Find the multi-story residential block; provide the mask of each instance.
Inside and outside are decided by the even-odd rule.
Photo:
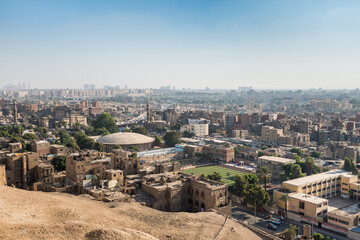
[[[271,126],[263,126],[261,129],[261,139],[265,142],[273,143],[277,143],[280,136],[283,136],[283,130],[281,129],[277,129]]]
[[[86,179],[86,175],[91,174],[92,172],[91,161],[91,157],[89,156],[85,156],[81,154],[72,154],[66,157],[66,177],[67,177],[73,182],[79,182],[84,179]]]
[[[205,155],[207,157],[213,160],[217,160],[223,162],[231,162],[235,160],[235,153],[234,148],[222,146],[220,145],[207,145],[203,146],[203,152]]]
[[[195,136],[202,137],[209,135],[209,124],[200,124],[195,123],[191,124],[187,124],[182,126],[181,125],[180,132],[184,132],[187,131],[187,132],[195,134]]]

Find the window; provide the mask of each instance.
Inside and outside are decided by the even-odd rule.
[[[299,203],[299,207],[300,209],[304,209],[305,203],[300,201]]]

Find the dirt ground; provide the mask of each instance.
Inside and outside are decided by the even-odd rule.
[[[48,193],[27,191],[4,186],[0,186],[0,239],[65,239],[108,240],[137,239],[141,240],[164,239],[184,239],[188,240],[195,239],[214,239],[220,230],[225,220],[224,216],[212,212],[198,213],[171,213],[158,211],[141,205],[135,202],[129,203],[108,203],[100,202],[79,196],[61,193]],[[260,239],[257,235],[230,219],[220,235],[220,239],[236,240],[247,239]]]

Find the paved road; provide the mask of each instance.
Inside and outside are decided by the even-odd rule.
[[[265,213],[258,212],[256,217],[255,219],[254,213],[255,212],[250,209],[246,209],[248,208],[235,206],[232,209],[232,217],[236,218],[237,219],[246,221],[250,224],[258,227],[266,229],[267,231],[275,233],[284,231],[285,229],[289,227],[289,223],[297,226],[300,230],[300,234],[304,233],[303,232],[303,223],[296,222],[291,220],[287,220],[281,223],[276,231],[266,228],[266,224],[269,223],[269,218],[267,214]],[[313,233],[317,232],[325,236],[327,236],[337,240],[348,240],[347,236],[342,235],[313,226]]]

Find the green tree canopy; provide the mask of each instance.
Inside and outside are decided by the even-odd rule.
[[[352,174],[357,175],[358,175],[358,169],[357,169],[355,164],[353,160],[346,157],[345,156],[344,163],[343,170],[344,168],[344,170],[352,172]]]
[[[268,193],[262,188],[259,185],[255,184],[249,184],[246,189],[245,192],[245,201],[250,204],[255,205],[255,203],[257,207],[265,206],[268,202],[270,199],[270,197]]]
[[[31,133],[24,133],[22,137],[27,140],[37,140],[38,138],[35,134]]]
[[[290,150],[290,152],[295,153],[299,156],[301,157],[303,153],[302,152],[300,149],[294,148]]]
[[[208,178],[212,180],[220,182],[222,177],[220,173],[216,172],[215,172],[212,174],[207,175],[207,179]]]
[[[182,131],[182,136],[187,138],[191,138],[195,136],[195,134],[193,133],[187,132],[189,131],[184,131],[183,133]]]
[[[97,128],[105,128],[111,133],[112,133],[118,132],[118,126],[117,126],[115,121],[113,117],[108,113],[104,113],[100,115],[99,115],[96,120],[92,122],[92,126],[96,129]]]
[[[181,143],[181,134],[178,132],[175,131],[171,131],[167,133],[166,134],[164,137],[165,142],[166,146],[170,147],[174,147],[177,144]]]
[[[258,151],[258,157],[261,157],[265,155],[264,151]]]
[[[59,172],[62,171],[66,170],[66,157],[64,156],[57,156],[53,158],[51,162],[54,167],[55,171]]]
[[[106,149],[104,144],[100,142],[95,142],[94,149],[101,152],[105,152],[105,148]]]
[[[72,148],[78,151],[80,150],[80,148],[75,140],[76,139],[71,138],[70,142],[66,144],[66,147]]]
[[[285,230],[284,235],[285,240],[292,240],[296,239],[296,237],[299,233],[299,229],[294,225],[290,224],[288,228]]]
[[[161,146],[161,138],[159,136],[155,136],[155,143],[154,141],[155,146]]]
[[[311,153],[311,157],[316,158],[320,158],[321,156],[321,154],[320,153],[316,151],[312,151]]]
[[[132,132],[144,135],[148,135],[149,133],[149,132],[146,128],[138,126],[135,126],[135,125],[131,127],[131,130]]]

